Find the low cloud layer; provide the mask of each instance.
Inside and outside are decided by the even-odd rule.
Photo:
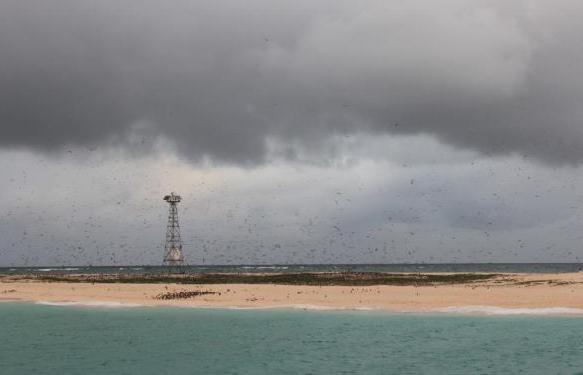
[[[0,266],[54,265],[161,264],[168,206],[161,198],[170,191],[177,191],[184,198],[179,207],[181,227],[187,260],[190,264],[295,263],[505,262],[580,262],[583,258],[580,249],[583,212],[583,168],[549,168],[520,157],[486,158],[445,147],[430,137],[410,137],[397,140],[387,136],[378,140],[362,139],[366,145],[377,142],[397,151],[387,159],[366,159],[333,167],[282,162],[250,169],[235,167],[195,168],[171,155],[138,158],[102,157],[86,151],[87,158],[80,158],[75,152],[57,160],[33,153],[18,151],[0,151],[0,173],[4,182],[0,202]],[[340,153],[347,156],[363,154],[357,142],[352,146],[342,146]],[[413,167],[403,161],[416,159],[419,149],[427,150],[425,160],[416,160]]]
[[[54,0],[28,2],[9,0],[0,2],[0,147],[23,147],[43,151],[61,151],[67,146],[148,145],[160,137],[172,143],[181,154],[192,160],[207,158],[231,163],[256,164],[266,160],[271,145],[278,144],[283,155],[297,159],[293,145],[317,151],[334,137],[356,134],[428,134],[454,146],[490,154],[516,153],[554,164],[576,164],[583,160],[583,87],[580,13],[583,3],[576,1],[419,1],[293,1],[276,3],[269,1],[143,1],[139,2]]]

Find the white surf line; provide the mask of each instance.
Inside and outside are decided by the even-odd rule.
[[[520,308],[513,308],[493,306],[470,305],[466,306],[454,306],[425,310],[428,312],[446,313],[469,314],[492,315],[583,315],[583,309],[579,308],[561,307]]]
[[[367,311],[384,312],[394,314],[426,314],[437,313],[463,315],[478,315],[501,316],[524,315],[536,315],[540,316],[549,315],[578,315],[583,316],[583,309],[579,308],[561,307],[533,308],[509,308],[494,306],[453,306],[441,308],[425,309],[407,309],[380,307],[356,306],[333,306],[300,304],[290,304],[286,305],[254,306],[212,306],[208,305],[202,306],[192,305],[183,307],[199,308],[197,307],[242,310],[263,310],[286,309],[303,310],[326,311]]]
[[[411,309],[361,306],[333,306],[306,304],[293,304],[277,305],[255,306],[240,306],[197,304],[141,304],[111,301],[33,301],[37,305],[58,306],[116,308],[149,307],[171,307],[201,309],[255,310],[286,310],[284,309],[319,311],[371,311],[401,314],[428,314],[437,313],[441,314],[472,315],[506,316],[521,315],[545,316],[558,315],[583,316],[583,308],[559,307],[517,308],[478,305],[452,306],[426,309],[420,308]]]
[[[384,311],[381,309],[371,307],[355,306],[329,306],[323,305],[301,304],[270,305],[260,306],[248,306],[226,305],[210,305],[186,304],[174,305],[171,304],[167,305],[152,305],[155,307],[170,307],[191,308],[195,309],[199,308],[204,309],[216,309],[239,310],[284,310],[288,309],[295,310],[330,311]],[[389,312],[393,310],[385,310]]]
[[[44,272],[61,271],[75,271],[80,269],[78,268],[42,268],[34,270]]]
[[[138,307],[143,307],[147,305],[131,303],[118,302],[110,301],[34,301],[34,303],[39,305],[56,306],[77,306],[84,307],[82,306],[91,307],[115,308]]]

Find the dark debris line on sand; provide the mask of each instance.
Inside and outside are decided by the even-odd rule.
[[[123,283],[150,284],[172,283],[177,284],[266,284],[299,285],[330,286],[334,285],[349,286],[394,285],[411,285],[465,284],[489,280],[501,275],[497,274],[465,273],[442,274],[398,273],[380,273],[366,272],[362,273],[348,272],[325,272],[323,273],[291,273],[269,274],[222,273],[194,274],[73,274],[67,275],[47,274],[39,275],[35,274],[15,275],[0,277],[0,280],[9,281],[27,280],[53,282]]]
[[[156,295],[154,299],[166,300],[187,299],[205,295],[211,295],[218,294],[220,297],[221,293],[220,292],[208,291],[178,291],[176,292],[167,292]]]

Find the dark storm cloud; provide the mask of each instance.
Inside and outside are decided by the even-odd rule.
[[[269,140],[315,147],[332,135],[357,133],[429,133],[456,146],[491,153],[522,153],[550,162],[578,163],[583,159],[583,135],[582,116],[583,84],[580,16],[583,4],[575,1],[527,2],[405,1],[320,2],[306,1],[271,2],[259,0],[242,2],[200,1],[76,1],[70,0],[26,1],[8,0],[0,2],[0,145],[58,151],[66,145],[124,144],[136,130],[148,126],[147,136],[162,136],[175,143],[181,153],[195,160],[204,156],[229,162],[256,163],[265,159]]]

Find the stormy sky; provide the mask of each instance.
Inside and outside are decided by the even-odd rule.
[[[309,263],[516,262],[583,262],[583,186],[583,83],[582,2],[565,0],[321,1],[222,1],[0,0],[0,266],[114,264],[157,264],[161,263],[167,206],[161,197],[174,190],[185,198],[179,207],[187,261],[194,264]]]

